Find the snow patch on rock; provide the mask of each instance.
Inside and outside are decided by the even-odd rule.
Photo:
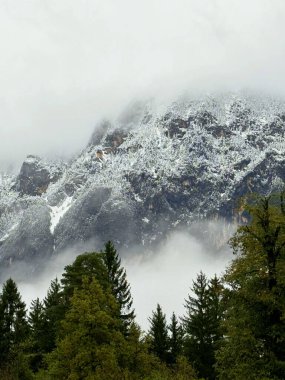
[[[68,197],[58,206],[49,206],[50,210],[50,230],[51,234],[54,234],[54,231],[60,220],[67,211],[68,211],[72,204],[73,199],[72,197]]]

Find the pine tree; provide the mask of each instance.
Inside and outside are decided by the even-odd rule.
[[[25,367],[22,350],[22,346],[28,335],[28,326],[26,318],[26,306],[22,299],[15,282],[10,278],[4,283],[2,293],[0,297],[0,377],[3,378],[11,376],[17,378],[23,369],[22,375],[23,379],[26,378],[24,367]]]
[[[220,300],[218,293],[218,281],[216,277],[212,280],[210,287],[208,281],[204,273],[200,272],[197,277],[196,281],[193,281],[193,285],[191,289],[194,296],[188,295],[188,300],[185,300],[186,315],[183,319],[184,327],[186,335],[185,338],[185,353],[192,364],[197,371],[199,376],[209,379],[215,379],[215,373],[214,369],[215,359],[215,355],[216,343],[219,338],[220,308],[219,304]]]
[[[161,307],[158,303],[156,310],[152,312],[152,316],[149,318],[150,326],[149,334],[151,339],[151,343],[150,347],[151,351],[163,362],[167,362],[169,357],[169,340],[167,327],[166,316],[162,311]]]
[[[170,356],[170,363],[176,363],[177,357],[181,355],[182,354],[183,344],[183,334],[184,336],[182,325],[181,327],[176,316],[173,312],[171,319],[170,326],[169,324],[168,328],[170,332],[169,342]]]
[[[226,338],[217,354],[217,368],[220,379],[246,378],[251,379],[285,379],[285,373],[285,275],[285,219],[283,195],[279,197],[272,196],[266,197],[260,197],[252,201],[246,207],[251,219],[251,223],[245,226],[241,226],[231,241],[234,251],[237,255],[226,273],[224,280],[226,285],[225,297],[226,309],[224,325]]]
[[[135,316],[134,311],[132,307],[133,300],[131,295],[130,286],[127,280],[126,271],[121,265],[121,261],[113,244],[110,240],[105,244],[105,248],[102,253],[103,257],[103,261],[106,267],[107,271],[108,281],[111,288],[113,294],[119,305],[120,309],[120,317],[122,321],[126,332],[130,325],[134,320]]]

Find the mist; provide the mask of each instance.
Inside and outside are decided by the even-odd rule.
[[[58,156],[66,157],[75,153],[86,144],[95,126],[101,118],[116,118],[124,107],[132,100],[153,97],[162,102],[169,102],[185,91],[200,92],[232,90],[248,88],[284,96],[285,82],[284,68],[285,46],[282,42],[285,30],[285,4],[283,0],[180,0],[174,1],[152,0],[139,1],[123,0],[119,2],[114,0],[96,1],[56,0],[2,0],[0,6],[1,49],[0,78],[0,169],[13,164],[18,164],[29,154],[51,157]]]
[[[217,221],[210,224],[204,223],[199,225],[203,231],[209,233],[210,229],[220,236],[221,247],[219,247],[209,240],[192,234],[187,230],[171,233],[155,250],[146,252],[140,247],[133,249],[126,254],[119,250],[118,252],[122,258],[122,264],[127,272],[127,278],[131,288],[136,316],[136,320],[145,332],[149,327],[148,319],[156,308],[158,302],[166,314],[168,321],[173,311],[179,316],[184,315],[184,300],[190,292],[193,281],[201,270],[210,278],[216,274],[220,277],[233,257],[231,250],[226,243],[231,233],[236,227],[230,225],[225,236],[225,224]],[[71,264],[79,253],[92,250],[90,242],[86,247],[75,247],[62,253],[55,257],[51,261],[46,263],[44,272],[37,277],[18,283],[21,294],[28,307],[33,299],[38,297],[42,299],[45,297],[51,281],[56,277],[60,279],[66,265]],[[17,273],[14,269],[14,274],[17,278]]]
[[[134,305],[138,323],[145,330],[149,328],[148,319],[159,303],[164,313],[166,313],[168,322],[173,312],[179,316],[183,316],[185,312],[184,308],[185,300],[191,291],[190,289],[199,272],[202,271],[210,278],[217,274],[218,276],[222,275],[232,258],[232,254],[228,246],[223,246],[219,252],[215,248],[210,249],[195,237],[184,232],[181,232],[173,234],[163,243],[158,251],[152,253],[147,256],[133,256],[133,259],[129,259],[125,264],[134,300]]]

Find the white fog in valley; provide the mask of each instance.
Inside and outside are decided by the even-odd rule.
[[[41,0],[2,0],[0,4],[0,41],[1,45],[0,82],[0,171],[14,163],[19,165],[28,153],[51,157],[71,155],[84,147],[98,121],[103,117],[110,118],[116,117],[126,105],[134,99],[153,97],[168,102],[184,91],[236,90],[244,88],[284,95],[285,83],[284,69],[285,47],[280,40],[285,32],[285,0],[177,0],[173,1],[157,0],[106,0],[102,1],[92,0]]]
[[[159,251],[147,257],[134,257],[125,263],[134,298],[134,305],[139,325],[145,329],[148,327],[148,319],[158,302],[166,314],[168,321],[173,311],[179,316],[184,315],[184,300],[190,292],[190,288],[197,275],[201,270],[210,278],[216,274],[221,275],[233,257],[230,249],[223,248],[220,252],[212,252],[204,246],[201,241],[190,235],[183,233],[172,234]]]
[[[236,227],[230,226],[225,233],[223,223],[215,222],[209,227],[220,236],[222,244],[221,248],[209,248],[202,240],[184,231],[172,233],[160,246],[158,250],[144,254],[138,253],[142,248],[135,250],[122,259],[122,265],[126,268],[128,280],[131,286],[136,314],[136,320],[146,332],[149,326],[148,319],[159,302],[163,310],[167,315],[168,321],[173,311],[180,317],[184,312],[184,300],[190,291],[193,281],[201,270],[210,278],[213,274],[221,275],[233,257],[231,250],[225,240]],[[52,279],[56,277],[60,279],[64,266],[72,262],[80,251],[74,249],[63,253],[46,265],[45,271],[36,282],[30,279],[23,283],[19,283],[19,288],[25,302],[29,305],[31,301],[37,297],[43,299]],[[88,251],[92,250],[89,244]],[[201,226],[205,229],[206,224]]]

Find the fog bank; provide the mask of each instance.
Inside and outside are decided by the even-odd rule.
[[[155,97],[167,102],[185,91],[237,90],[245,87],[284,95],[285,83],[284,66],[285,46],[282,42],[285,31],[285,2],[281,0],[204,0],[178,0],[174,1],[152,0],[139,1],[123,0],[119,2],[115,0],[85,0],[80,2],[75,0],[45,1],[2,0],[0,6],[1,49],[0,78],[0,169],[12,162],[21,162],[27,154],[48,155],[70,155],[82,148],[88,140],[97,121],[104,117],[112,118],[117,116],[127,103],[136,98]]]
[[[220,275],[233,257],[229,247],[225,244],[231,230],[229,228],[227,237],[225,233],[225,224],[218,222],[213,222],[201,224],[201,230],[211,236],[210,229],[220,236],[220,240],[223,244],[218,249],[213,242],[211,247],[211,237],[209,241],[201,234],[199,238],[184,231],[172,233],[154,252],[143,253],[143,247],[133,250],[126,256],[119,251],[122,256],[122,265],[126,268],[128,280],[130,284],[136,313],[136,320],[144,330],[148,330],[148,318],[159,302],[169,319],[173,311],[181,317],[184,312],[183,304],[193,282],[201,269],[209,278],[215,274]],[[73,262],[77,254],[87,251],[91,252],[95,245],[89,244],[85,247],[75,247],[71,250],[65,251],[46,264],[45,271],[37,278],[32,278],[27,281],[19,283],[19,288],[28,307],[31,301],[37,297],[41,299],[45,297],[51,280],[56,277],[60,279],[65,266]]]
[[[163,310],[167,315],[168,321],[173,311],[179,316],[184,315],[184,300],[189,293],[192,286],[192,281],[196,279],[197,274],[202,270],[207,276],[221,275],[232,258],[232,254],[230,248],[225,246],[219,250],[213,249],[211,250],[194,236],[180,232],[172,234],[165,243],[162,244],[158,252],[154,252],[145,257],[141,255],[128,260],[125,264],[134,299],[134,305],[136,312],[138,322],[144,329],[148,329],[148,318],[159,302]]]

